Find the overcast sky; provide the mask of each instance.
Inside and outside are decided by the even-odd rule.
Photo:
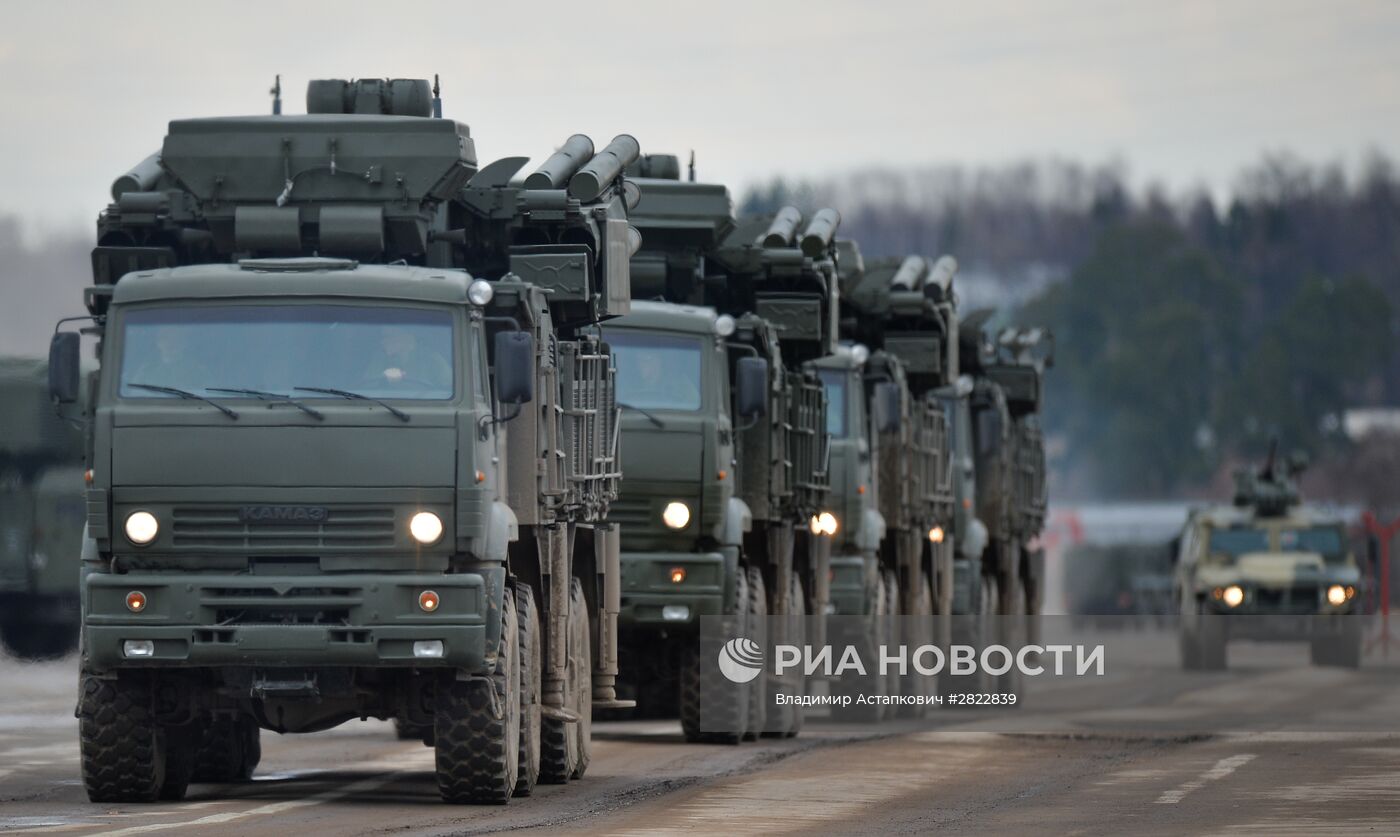
[[[447,115],[470,124],[481,162],[518,153],[541,159],[571,132],[588,132],[599,146],[617,132],[633,133],[646,151],[697,152],[701,176],[742,188],[773,173],[821,176],[871,164],[990,163],[1055,155],[1093,162],[1122,159],[1138,182],[1158,178],[1175,190],[1202,183],[1221,193],[1239,168],[1267,150],[1288,149],[1310,159],[1356,161],[1370,147],[1400,154],[1400,3],[1291,0],[1132,2],[718,2],[443,2],[43,2],[6,3],[0,19],[0,70],[5,77],[0,212],[23,212],[33,233],[92,224],[113,178],[160,145],[169,118],[268,112],[271,77],[282,73],[288,114],[302,112],[307,78],[441,75]]]

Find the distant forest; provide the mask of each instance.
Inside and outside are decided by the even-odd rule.
[[[1121,168],[1052,161],[979,169],[951,166],[906,170],[868,170],[820,181],[773,181],[744,195],[739,210],[758,213],[787,204],[836,207],[843,213],[842,235],[858,240],[867,259],[954,253],[962,267],[957,286],[967,308],[996,304],[1008,320],[1049,325],[1057,337],[1057,362],[1049,377],[1045,420],[1051,439],[1057,497],[1165,497],[1224,488],[1230,467],[1261,455],[1275,435],[1286,449],[1304,448],[1323,464],[1381,460],[1360,453],[1343,435],[1341,417],[1349,407],[1400,405],[1400,178],[1390,160],[1375,154],[1358,167],[1317,165],[1279,154],[1241,172],[1223,208],[1203,195],[1169,196],[1159,189],[1132,190]],[[17,218],[0,216],[0,354],[42,355],[57,317],[81,313],[81,289],[89,280],[89,234],[85,230],[26,243]],[[1344,465],[1342,483],[1360,466]]]
[[[1170,197],[1157,188],[1134,194],[1120,169],[1051,161],[980,170],[944,166],[911,172],[866,171],[826,181],[768,183],[744,196],[743,209],[756,212],[787,204],[839,207],[843,214],[842,234],[858,240],[866,257],[953,253],[962,265],[960,293],[976,305],[998,300],[1013,321],[1049,325],[1057,336],[1057,361],[1047,384],[1046,427],[1054,442],[1055,479],[1060,497],[1166,497],[1224,488],[1230,468],[1262,455],[1271,439],[1309,452],[1325,473],[1331,464],[1356,461],[1358,453],[1343,433],[1342,416],[1349,407],[1400,405],[1400,178],[1390,160],[1374,154],[1354,171],[1276,154],[1242,172],[1224,208],[1204,194]],[[1350,494],[1334,480],[1327,490]]]

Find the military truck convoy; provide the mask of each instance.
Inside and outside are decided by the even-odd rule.
[[[894,640],[934,641],[933,614],[945,617],[940,635],[948,639],[952,614],[1035,613],[1039,593],[1029,547],[1043,522],[1045,507],[1043,446],[1034,432],[1041,374],[1050,357],[1040,333],[1009,333],[995,346],[977,330],[970,351],[961,352],[952,258],[933,263],[919,256],[866,269],[857,244],[837,238],[840,216],[827,208],[806,221],[793,206],[762,217],[736,218],[724,187],[681,180],[678,158],[653,154],[631,168],[642,197],[630,217],[644,241],[633,261],[633,291],[634,313],[606,325],[606,335],[618,358],[625,481],[610,518],[622,526],[624,674],[647,710],[677,709],[688,739],[736,741],[760,734],[796,734],[801,715],[769,703],[766,674],[746,686],[748,697],[728,703],[730,716],[699,721],[704,685],[696,652],[697,616],[733,616],[739,633],[752,634],[774,614],[783,631],[821,633],[824,622],[801,619],[807,613],[858,617],[856,635],[832,638],[869,648]],[[926,637],[893,637],[896,615],[929,617]],[[1006,415],[1005,422],[973,424],[975,390]],[[878,720],[883,706],[851,703],[834,711],[848,720]],[[982,564],[988,529],[977,518],[995,512],[996,559]],[[1015,590],[1022,599],[975,595],[985,588]],[[978,495],[976,472],[995,467],[998,471]],[[954,432],[959,402],[963,405],[961,450]],[[994,506],[1002,489],[1021,492]]]
[[[866,269],[834,210],[737,218],[724,186],[682,180],[676,157],[648,156],[625,134],[600,149],[578,134],[527,176],[520,156],[478,167],[469,128],[443,116],[437,88],[422,80],[311,81],[302,114],[174,120],[160,149],[116,181],[99,225],[84,323],[61,323],[50,346],[49,390],[63,417],[86,428],[88,479],[82,526],[80,734],[84,783],[93,801],[179,799],[190,782],[245,781],[258,764],[260,731],[316,732],[356,718],[386,718],[435,749],[437,782],[444,801],[501,803],[587,771],[594,710],[676,712],[689,739],[730,741],[797,734],[802,715],[769,695],[803,687],[759,677],[719,723],[702,724],[697,625],[703,615],[727,615],[756,634],[772,623],[787,642],[821,642],[825,615],[861,616],[858,643],[893,640],[894,615],[940,616],[945,642],[953,614],[1035,614],[1040,588],[1034,545],[1045,515],[1044,451],[1036,419],[1049,342],[1039,331],[989,334],[978,317],[958,319],[953,260],[915,257]],[[78,373],[86,334],[101,364],[93,377]]]
[[[78,588],[77,578],[83,518],[83,434],[55,415],[47,395],[47,377],[43,362],[21,358],[0,358],[0,640],[10,653],[24,659],[42,659],[61,656],[76,647],[79,633]]]
[[[1301,501],[1296,479],[1307,463],[1300,455],[1279,463],[1275,441],[1263,466],[1238,470],[1232,503],[1193,510],[1177,539],[1173,591],[1181,616],[1180,647],[1182,667],[1189,670],[1220,670],[1227,667],[1227,645],[1232,639],[1307,642],[1313,665],[1358,668],[1362,657],[1361,569],[1348,547],[1346,527],[1339,517]]]

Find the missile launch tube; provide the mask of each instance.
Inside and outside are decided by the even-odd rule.
[[[804,254],[810,258],[816,258],[824,254],[829,248],[839,226],[841,218],[836,210],[828,208],[817,212],[813,217],[802,237],[801,248]]]
[[[793,242],[802,219],[801,213],[796,207],[786,206],[778,211],[765,234],[757,241],[761,246],[767,248],[777,248],[791,246]]]
[[[576,134],[569,137],[562,146],[524,180],[525,189],[563,189],[570,179],[594,154],[594,148],[591,138],[582,134]]]
[[[160,157],[160,152],[155,152],[147,157],[125,174],[115,180],[111,187],[111,195],[114,202],[119,200],[122,194],[129,192],[138,192],[149,191],[161,174]]]
[[[890,289],[912,291],[919,288],[928,272],[929,268],[927,261],[924,257],[917,255],[910,255],[904,259],[890,281]]]
[[[928,289],[933,286],[937,288],[936,296],[943,300],[948,298],[958,266],[956,259],[949,255],[944,255],[937,260],[930,271],[921,284],[925,291],[926,296],[936,295]]]
[[[593,201],[606,189],[608,184],[621,175],[626,166],[636,161],[640,155],[640,147],[636,139],[625,133],[616,137],[602,150],[573,175],[568,184],[568,193],[582,201]]]

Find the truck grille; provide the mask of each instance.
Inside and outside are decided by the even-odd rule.
[[[174,546],[184,548],[227,549],[272,548],[299,550],[346,549],[383,549],[395,546],[395,514],[393,509],[380,507],[331,507],[324,521],[302,523],[241,521],[238,507],[175,507],[172,513],[172,536]]]
[[[635,497],[629,498],[624,496],[612,501],[608,511],[608,521],[620,524],[625,527],[649,527],[654,526],[660,529],[660,518],[652,513],[652,499],[645,497],[639,498]]]

